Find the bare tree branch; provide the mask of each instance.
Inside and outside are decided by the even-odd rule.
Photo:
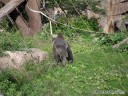
[[[7,15],[14,10],[17,6],[21,4],[24,0],[11,0],[10,2],[5,5],[5,6],[0,9],[0,20],[5,16]]]
[[[123,44],[127,43],[128,42],[128,38],[127,36],[124,40],[117,44],[113,46],[113,48],[117,48],[117,49]]]

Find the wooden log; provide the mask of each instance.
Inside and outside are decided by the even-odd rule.
[[[41,31],[42,27],[41,16],[39,13],[35,13],[31,11],[26,7],[27,14],[29,18],[29,24],[26,24],[25,20],[22,16],[18,15],[14,21],[19,29],[21,30],[22,35],[27,36],[32,36],[36,34],[37,32]],[[6,5],[2,8],[1,9],[0,13],[3,13],[1,14],[0,15],[0,19],[6,15],[7,15],[13,11],[13,15],[14,14],[16,14],[20,12],[16,10],[15,8],[19,5],[24,1],[26,0],[0,0],[0,2],[1,2]],[[39,11],[40,5],[40,0],[27,0],[27,4],[34,10],[35,10]],[[15,9],[15,13],[13,10]],[[7,11],[4,11],[5,10]]]
[[[20,30],[23,36],[32,36],[34,32],[33,31],[33,30],[29,28],[29,27],[25,22],[21,16],[20,15],[17,17],[15,22],[17,26]]]
[[[17,6],[21,4],[24,0],[10,0],[12,1],[8,2],[5,6],[0,9],[0,20],[5,16],[7,15],[14,10]],[[1,1],[2,3],[2,0]],[[6,1],[7,0],[5,0],[5,1]]]
[[[128,43],[128,38],[127,36],[124,40],[117,44],[113,46],[113,48],[117,48],[117,49],[123,44]]]

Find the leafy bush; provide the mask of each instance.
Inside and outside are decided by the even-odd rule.
[[[98,38],[99,38],[100,44],[103,45],[112,45],[116,44],[121,41],[125,38],[124,34],[118,33],[108,35],[106,34],[102,34],[102,33],[95,36]]]
[[[99,29],[98,23],[96,19],[93,19],[87,20],[87,17],[81,16],[79,17],[72,17],[72,21],[71,19],[70,21],[71,17],[70,19],[65,20],[65,18],[60,18],[59,21],[60,22],[64,23],[62,24],[56,24],[58,25],[54,24],[53,25],[53,33],[57,33],[60,32],[69,37],[72,37],[78,34],[82,35],[83,34],[90,34],[91,32],[90,31],[94,32],[95,34],[98,30],[99,32],[100,27]],[[47,29],[49,32],[49,27]]]
[[[11,96],[9,95],[14,96],[21,96],[21,94],[19,92],[20,88],[22,85],[23,84],[27,81],[26,80],[22,73],[18,72],[16,71],[18,70],[11,69],[7,69],[5,70],[1,70],[0,73],[0,93],[2,93],[7,96]]]
[[[100,44],[101,45],[105,45],[109,46],[114,45],[120,42],[124,39],[126,38],[127,34],[128,33],[123,32],[125,33],[117,33],[109,35],[105,34],[96,35],[96,37],[100,38],[98,39]],[[128,49],[128,45],[126,44],[124,44],[121,46],[119,51],[122,51],[120,52],[125,51]]]
[[[54,8],[52,7],[58,6],[59,3],[59,7],[60,6],[64,9],[68,10],[68,14],[79,14],[79,12],[78,11],[83,10],[84,10],[87,5],[86,1],[85,3],[86,0],[80,0],[82,1],[76,0],[58,0],[54,1],[56,0],[51,0],[46,6],[49,8]],[[42,1],[43,1],[44,0],[42,0]],[[76,11],[76,10],[77,10],[77,11]]]
[[[123,44],[120,46],[120,50],[117,51],[124,52],[128,51],[128,44]]]

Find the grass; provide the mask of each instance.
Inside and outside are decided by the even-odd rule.
[[[109,48],[100,46],[98,43],[93,44],[92,40],[93,39],[86,35],[77,35],[72,38],[70,38],[66,37],[70,43],[74,54],[74,63],[72,64],[67,64],[66,67],[58,66],[54,66],[54,62],[51,58],[51,54],[52,50],[51,41],[47,35],[43,33],[40,33],[40,34],[34,37],[30,38],[25,38],[21,37],[21,42],[29,40],[28,42],[22,44],[27,46],[29,45],[34,46],[34,45],[38,48],[48,51],[50,54],[50,59],[46,61],[44,61],[38,64],[33,64],[33,62],[29,62],[29,63],[25,65],[25,70],[19,71],[13,69],[1,70],[0,81],[0,92],[6,95],[7,96],[90,96],[94,95],[95,92],[106,90],[120,92],[125,92],[125,95],[128,94],[128,81],[127,83],[128,77],[128,52],[123,52],[121,53]],[[47,38],[43,39],[42,36],[48,37],[48,40]],[[120,96],[120,94],[119,93],[114,95]],[[14,49],[18,47],[14,47],[17,43],[13,46]],[[99,94],[95,95],[99,96]],[[30,44],[28,44],[29,41]],[[110,96],[110,94],[107,95]]]
[[[21,50],[24,48],[28,48],[35,47],[45,51],[49,51],[49,59],[41,62],[37,64],[30,62],[24,65],[24,70],[8,69],[0,70],[0,93],[2,93],[6,96],[95,96],[103,96],[99,93],[107,92],[104,96],[109,96],[115,93],[113,96],[123,96],[121,95],[128,96],[128,51],[119,51],[112,49],[110,45],[114,43],[110,40],[118,40],[123,37],[119,35],[115,36],[117,37],[111,36],[112,38],[100,36],[104,38],[101,42],[94,42],[93,38],[90,34],[80,30],[75,30],[70,28],[66,28],[60,25],[58,30],[54,25],[53,27],[54,33],[60,31],[64,34],[66,39],[70,44],[73,51],[74,57],[74,64],[68,64],[64,67],[60,66],[61,65],[56,66],[52,58],[52,40],[47,29],[33,37],[22,37],[19,32],[15,32],[11,33],[11,32],[0,33],[0,56],[4,56],[3,51],[8,50]],[[95,30],[99,31],[96,23],[90,22],[92,21],[82,20],[78,18],[73,21],[68,23],[74,26],[83,30],[87,30],[91,28],[94,32]],[[106,41],[110,41],[108,45]],[[104,46],[100,43],[105,43]]]

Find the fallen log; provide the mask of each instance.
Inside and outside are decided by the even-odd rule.
[[[40,9],[40,0],[27,0],[27,2],[26,2],[22,2],[26,0],[0,0],[0,2],[1,2],[6,5],[4,7],[0,9],[0,20],[5,16],[9,14],[12,19],[15,23],[19,29],[20,29],[23,36],[32,36],[36,34],[36,33],[41,31],[42,29],[41,15],[38,13],[31,12],[26,6],[26,3],[34,10],[35,10],[39,11]],[[22,9],[27,11],[27,13],[26,15],[28,15],[29,20],[28,24],[25,20],[18,9],[19,5],[24,6],[25,6],[25,9]]]
[[[8,2],[5,6],[0,9],[0,20],[5,16],[7,15],[11,12],[24,1],[26,0],[10,0],[12,1]]]
[[[127,36],[124,40],[119,43],[114,45],[113,48],[119,49],[118,48],[123,44],[128,43],[128,38]]]

